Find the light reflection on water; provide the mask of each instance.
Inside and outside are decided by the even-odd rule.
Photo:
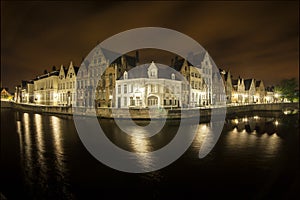
[[[135,154],[137,156],[132,159],[137,159],[139,164],[144,168],[148,169],[151,165],[152,158],[146,153],[149,152],[150,152],[151,146],[150,141],[148,138],[134,137],[129,137],[131,138],[130,143]]]
[[[37,198],[52,199],[59,197],[59,199],[73,199],[74,195],[70,190],[71,184],[70,179],[71,173],[68,165],[70,162],[70,153],[65,150],[78,148],[70,141],[78,140],[76,134],[72,120],[54,116],[20,112],[15,123],[16,129],[19,139],[21,163],[25,185],[25,189],[29,197],[33,196]],[[283,141],[278,129],[285,123],[280,118],[274,117],[264,117],[257,115],[251,117],[247,116],[237,117],[226,121],[222,134],[217,144],[217,148],[213,150],[215,154],[221,154],[228,157],[249,157],[249,160],[257,162],[261,165],[275,158],[279,154]],[[173,138],[177,131],[176,124],[172,123],[167,124],[165,129],[160,133],[152,138],[146,138],[132,137],[124,133],[114,126],[112,126],[113,121],[103,120],[104,124],[104,129],[109,130],[107,134],[112,136],[109,138],[114,142],[124,145],[126,149],[138,154],[132,159],[137,159],[140,165],[147,168],[153,164],[153,158],[148,157],[145,153],[164,147],[160,144],[166,144]],[[211,123],[201,123],[197,128],[197,134],[191,146],[185,154],[192,159],[184,161],[188,163],[199,162],[198,153],[206,137],[210,137],[212,133]],[[158,171],[139,175],[143,181],[148,182],[150,181],[159,184],[164,178],[164,172]],[[66,137],[71,125],[73,132]]]
[[[67,188],[69,184],[66,176],[64,148],[62,143],[63,137],[63,133],[61,130],[61,118],[54,116],[42,116],[41,114],[23,113],[22,114],[21,120],[16,120],[17,132],[19,137],[20,143],[21,166],[23,166],[24,181],[25,185],[25,189],[29,197],[51,199],[58,196],[67,199],[71,199],[72,195]]]

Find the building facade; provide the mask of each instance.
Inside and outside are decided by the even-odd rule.
[[[233,86],[232,95],[232,99],[231,97],[232,101],[230,102],[234,103],[238,103],[240,104],[245,102],[245,90],[244,79],[239,77],[238,79],[232,80],[232,88]]]
[[[186,99],[182,97],[183,92],[183,88],[184,82],[180,80],[176,80],[176,73],[169,74],[169,78],[166,77],[166,72],[164,77],[159,77],[159,69],[153,61],[147,68],[147,72],[145,69],[139,69],[139,76],[133,76],[130,72],[125,71],[122,79],[116,81],[116,85],[115,89],[116,93],[116,100],[115,107],[120,108],[138,108],[155,107],[160,108],[162,107],[167,108],[171,108],[182,107],[183,104],[187,104]],[[143,71],[148,73],[146,75],[140,72]]]
[[[257,103],[263,103],[265,102],[266,90],[262,80],[259,80],[255,81],[255,86],[256,92],[254,101]]]
[[[66,68],[62,65],[59,72],[58,81],[58,105],[65,106],[69,106],[74,105],[75,101],[76,87],[76,76],[79,68],[73,65],[72,60],[68,68]]]
[[[34,103],[38,104],[47,105],[58,105],[58,79],[59,71],[54,71],[47,73],[37,77],[34,81]]]

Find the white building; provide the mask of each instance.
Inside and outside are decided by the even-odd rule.
[[[129,71],[130,72],[125,71],[122,79],[116,81],[116,85],[115,89],[116,99],[115,106],[118,108],[138,107],[142,108],[149,107],[166,107],[170,108],[177,107],[181,107],[183,103],[184,99],[182,98],[183,88],[185,88],[187,84],[179,79],[179,73],[174,70],[170,72],[170,68],[166,70],[167,69],[160,65],[159,69],[153,61],[151,64],[146,65],[137,67]],[[149,66],[148,69],[144,67]]]
[[[47,73],[37,77],[34,81],[34,101],[36,104],[49,105],[58,105],[58,79],[59,71],[54,71]]]

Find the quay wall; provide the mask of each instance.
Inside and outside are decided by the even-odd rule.
[[[197,116],[198,116],[200,112],[201,119],[205,121],[210,119],[212,112],[217,114],[220,113],[224,113],[224,107],[215,107],[211,108],[200,108],[182,109],[184,110],[176,109],[170,109],[166,110],[162,109],[150,110],[146,108],[138,109],[134,109],[102,108],[97,108],[96,111],[91,109],[80,108],[76,108],[76,113],[81,113],[88,116],[95,114],[101,118],[122,118],[126,119],[130,118],[135,119],[158,119],[162,118],[173,119],[187,118]],[[299,103],[273,103],[271,104],[258,104],[238,105],[234,105],[226,106],[226,115],[229,116],[235,115],[239,113],[244,113],[254,111],[282,111],[287,110],[299,109]],[[54,106],[47,106],[31,104],[24,104],[20,103],[8,102],[1,101],[1,107],[6,108],[10,108],[18,110],[22,110],[40,113],[47,113],[58,114],[73,115],[73,108],[69,106],[70,107]]]

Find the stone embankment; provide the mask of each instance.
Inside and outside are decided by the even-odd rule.
[[[80,108],[76,108],[76,113],[83,114],[89,116],[96,115],[101,118],[118,118],[147,119],[158,119],[163,118],[174,119],[187,118],[196,116],[200,116],[205,121],[210,118],[212,114],[217,115],[221,114],[226,113],[227,116],[234,115],[239,113],[243,113],[255,111],[274,111],[295,110],[295,109],[299,110],[299,103],[274,103],[270,104],[259,104],[237,105],[228,105],[225,107],[212,107],[200,108],[171,109],[166,109],[166,110],[157,108],[155,109],[151,109],[143,108],[139,109],[101,108],[97,108],[96,110],[90,109]],[[17,103],[6,101],[1,101],[1,108],[9,108],[40,113],[47,113],[56,114],[73,115],[73,108],[64,106],[48,106],[32,104],[27,104]]]

